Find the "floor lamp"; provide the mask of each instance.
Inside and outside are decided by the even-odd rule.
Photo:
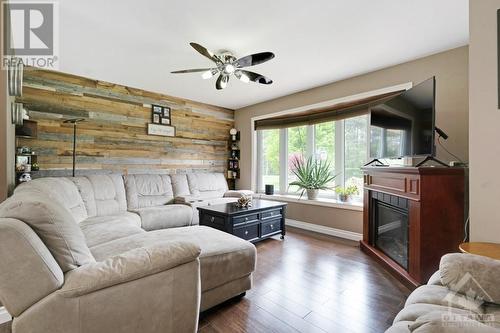
[[[77,123],[85,121],[85,119],[81,118],[76,118],[74,119],[69,119],[62,122],[65,123],[69,123],[73,124],[73,159],[72,172],[72,176],[75,177],[75,173],[76,155],[76,135]]]

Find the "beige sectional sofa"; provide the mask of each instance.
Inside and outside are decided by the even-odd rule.
[[[11,197],[0,205],[0,300],[13,317],[13,332],[193,332],[197,330],[198,313],[250,289],[256,258],[255,248],[251,243],[212,228],[198,226],[192,210],[198,206],[233,201],[242,193],[228,190],[223,174],[185,175],[136,175],[124,176],[111,174],[69,178],[41,178],[19,186]]]
[[[469,332],[486,333],[500,332],[500,261],[485,257],[468,254],[453,253],[443,256],[440,263],[440,269],[430,279],[427,285],[422,286],[413,291],[408,298],[404,307],[395,318],[393,325],[385,333],[406,333],[410,332],[421,333]]]

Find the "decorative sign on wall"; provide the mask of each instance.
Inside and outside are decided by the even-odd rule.
[[[161,106],[157,105],[152,105],[152,124],[148,124],[148,134],[151,135],[168,136],[175,137],[175,127],[171,125],[171,111],[170,107]]]
[[[174,137],[175,135],[175,127],[173,126],[164,125],[156,124],[148,124],[148,135],[152,135],[165,136]]]

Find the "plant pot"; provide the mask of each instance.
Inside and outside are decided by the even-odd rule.
[[[309,200],[316,200],[318,196],[319,190],[317,189],[307,189],[307,196]]]
[[[341,202],[346,202],[348,201],[350,196],[348,195],[343,194],[339,194],[338,197]]]

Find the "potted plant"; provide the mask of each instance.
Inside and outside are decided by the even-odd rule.
[[[340,201],[343,202],[347,202],[350,198],[352,195],[360,193],[358,191],[358,190],[357,186],[353,185],[352,185],[345,188],[336,188],[336,192]]]
[[[319,190],[326,190],[332,188],[328,186],[336,176],[331,172],[331,164],[329,161],[316,159],[309,157],[306,161],[300,156],[296,156],[290,160],[290,168],[292,172],[298,179],[288,184],[291,186],[298,186],[301,191],[300,199],[306,191],[309,200],[314,200],[317,198]]]

